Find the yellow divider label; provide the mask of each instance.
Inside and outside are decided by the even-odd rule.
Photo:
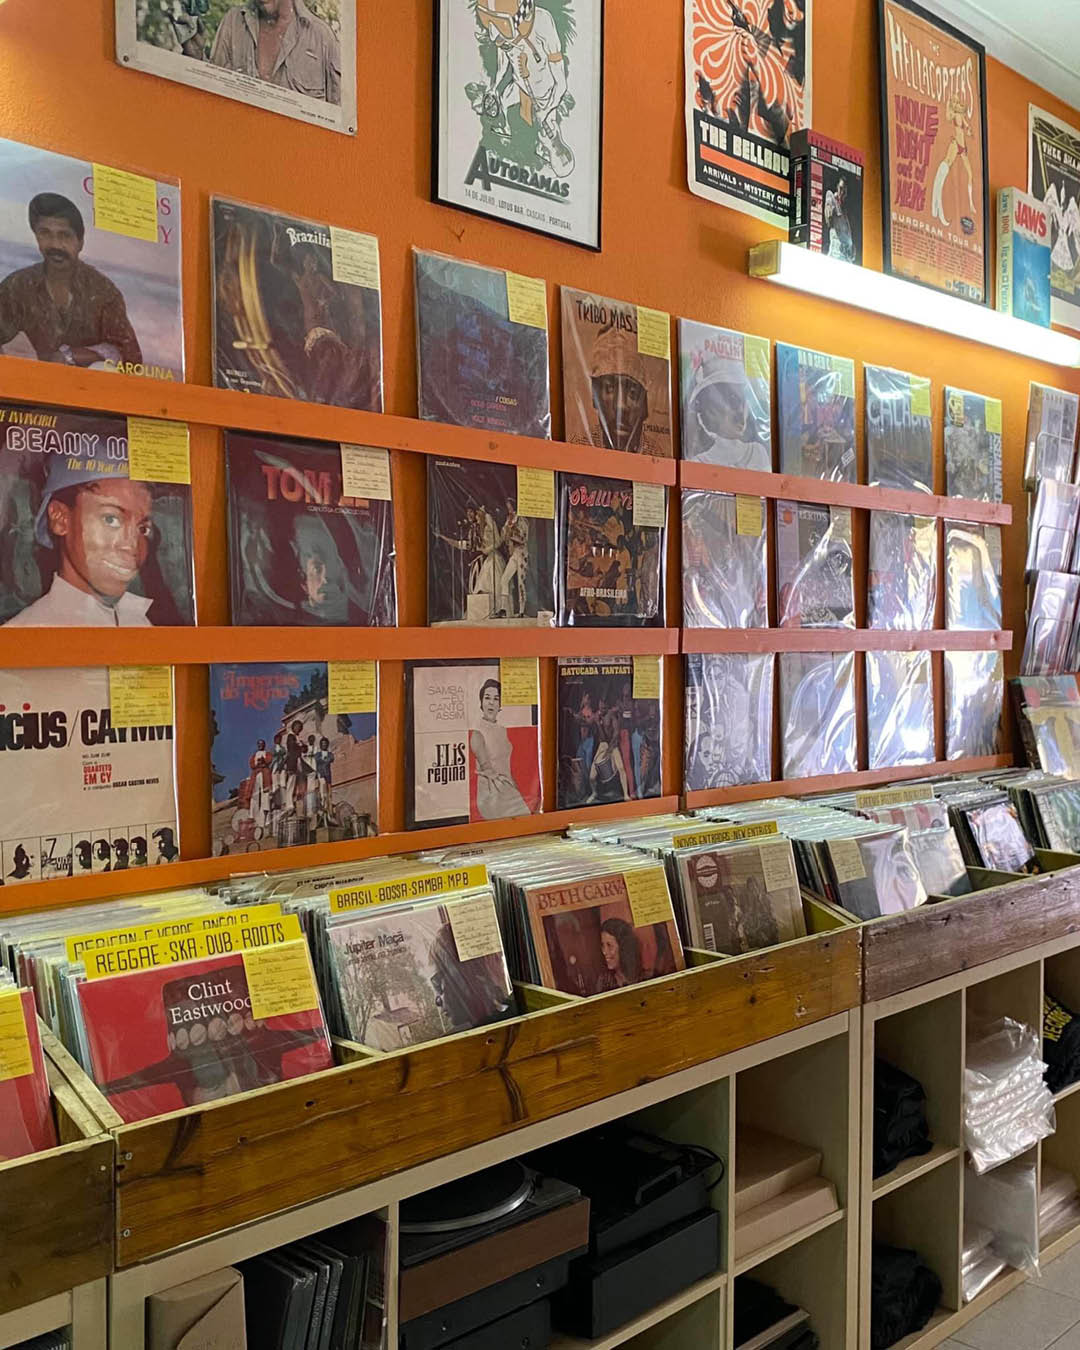
[[[689,848],[778,835],[778,826],[776,821],[768,821],[726,826],[710,827],[684,833],[673,836],[673,848]]]
[[[258,905],[236,906],[218,912],[164,919],[120,929],[100,930],[65,938],[65,947],[68,960],[73,963],[82,960],[86,951],[119,946],[129,946],[148,941],[161,941],[194,933],[214,931],[260,923],[281,917],[281,906],[277,901]]]
[[[453,869],[442,869],[395,878],[380,882],[332,889],[328,895],[331,913],[343,913],[391,903],[435,899],[454,892],[480,887],[488,884],[488,872],[485,864],[473,864]]]
[[[304,940],[297,915],[290,914],[233,929],[192,933],[168,939],[154,940],[85,952],[83,956],[87,979],[94,980],[146,969],[154,969],[196,960],[203,960],[244,952],[278,944]]]

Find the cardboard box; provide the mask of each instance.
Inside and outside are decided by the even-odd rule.
[[[243,1281],[239,1270],[230,1267],[153,1295],[147,1300],[148,1350],[247,1350]]]
[[[736,1132],[735,1165],[735,1215],[739,1215],[818,1175],[822,1161],[821,1151],[754,1127],[738,1124]]]
[[[819,1177],[801,1183],[779,1195],[747,1211],[736,1219],[734,1244],[736,1261],[836,1211],[838,1204],[835,1188],[832,1183]]]

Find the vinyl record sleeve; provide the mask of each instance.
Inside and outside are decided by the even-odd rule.
[[[989,757],[1001,752],[1001,723],[1004,699],[1004,668],[1002,656],[997,652],[956,652],[944,652],[946,758],[950,760]]]
[[[940,828],[909,832],[910,845],[924,888],[929,896],[951,896],[971,893],[973,889],[955,832],[951,826]]]
[[[1002,629],[1002,540],[1000,526],[945,521],[945,620],[947,629],[996,631]]]
[[[865,423],[869,485],[931,494],[934,490],[931,403],[931,382],[927,378],[868,364],[865,368]]]
[[[685,959],[672,908],[665,922],[636,923],[625,875],[616,873],[548,886],[525,886],[524,897],[528,925],[539,964],[541,985],[582,997],[602,993],[685,969]]]
[[[332,1068],[333,1058],[312,974],[312,1009],[255,1020],[244,954],[232,954],[82,982],[76,986],[90,1053],[91,1075],[111,1105],[128,1123]],[[296,943],[310,964],[305,943]]]
[[[856,482],[855,391],[854,360],[778,342],[776,346],[777,393],[779,410],[780,472],[831,481]]]
[[[333,976],[344,1015],[347,1038],[385,1053],[458,1033],[502,1019],[513,1012],[514,998],[504,951],[461,960],[453,931],[450,905],[436,904],[411,907],[383,915],[373,910],[327,929]],[[488,892],[464,903],[487,900],[495,923],[494,900]]]
[[[476,461],[462,461],[426,456],[428,517],[428,622],[432,625],[470,625],[551,626],[555,621],[556,520],[519,514],[518,471],[514,466]]]
[[[177,181],[155,181],[157,233],[151,241],[97,227],[94,200],[95,173],[110,168],[10,140],[0,140],[0,351],[7,355],[179,382],[185,377],[182,292],[181,193]],[[72,288],[72,302],[63,315],[47,297],[49,280]],[[42,196],[55,214],[46,216],[35,207],[36,230],[29,224],[29,207]]]
[[[542,810],[541,794],[538,703],[516,706],[504,702],[500,660],[479,660],[406,662],[406,819],[409,830],[529,816]]]
[[[855,627],[851,509],[842,507],[832,507],[779,500],[776,504],[778,620],[780,627]]]
[[[678,320],[682,458],[723,466],[770,472],[773,466],[770,340],[683,319]]]
[[[1080,577],[1061,572],[1040,571],[1029,591],[1027,631],[1020,672],[1022,676],[1041,675],[1055,675],[1064,673],[1072,637],[1072,627],[1080,594]]]
[[[589,627],[663,627],[664,605],[663,581],[665,528],[634,524],[636,486],[627,480],[560,473],[558,477],[559,517],[563,554],[560,567],[559,621],[562,626]],[[664,494],[666,520],[666,488]]]
[[[966,499],[998,502],[1002,500],[1002,407],[1001,400],[947,386],[944,392],[944,439],[947,495]]]
[[[1028,871],[1034,859],[1033,849],[1023,832],[1016,809],[1009,801],[1000,801],[989,805],[966,808],[964,812],[984,867],[999,871],[1023,873]]]
[[[738,847],[679,851],[675,855],[693,946],[732,956],[774,946],[807,935],[791,843],[787,839]]]
[[[376,709],[329,713],[329,676],[326,662],[219,665],[210,666],[212,817],[213,855],[253,853],[273,848],[363,838],[377,834],[378,761]]]
[[[1073,675],[1015,678],[1010,681],[1017,712],[1017,721],[1029,764],[1047,773],[1071,779],[1080,778],[1080,689]]]
[[[653,354],[639,332],[639,306],[562,286],[561,303],[565,441],[672,459],[671,358]]]
[[[9,1160],[55,1147],[59,1142],[52,1112],[51,1093],[39,1033],[34,995],[30,989],[16,989],[0,984],[0,1005],[6,1009],[15,1003],[19,1005],[26,1033],[31,1071],[0,1081],[0,1162]]]
[[[395,626],[397,619],[393,506],[390,501],[345,497],[343,491],[340,445],[226,433],[226,459],[229,511],[229,564],[231,609],[233,624],[276,626]]]
[[[930,653],[926,651],[908,652],[868,651],[866,655],[866,689],[869,768],[873,770],[934,762],[934,707]]]
[[[601,658],[559,658],[557,674],[558,727],[557,732],[558,772],[558,809],[652,798],[661,796],[662,744],[661,697],[634,698],[635,664],[631,657]]]
[[[11,626],[144,627],[195,624],[191,485],[132,480],[129,476],[127,419],[121,417],[0,403],[0,624]]]
[[[794,779],[856,772],[854,653],[784,653],[779,654],[779,681],[781,712],[781,739],[784,779]]]
[[[1069,569],[1080,513],[1080,487],[1048,479],[1040,482],[1036,493],[1029,497],[1028,546],[1025,567],[1027,572],[1044,571],[1064,572]]]
[[[902,828],[887,828],[881,831],[843,840],[844,845],[853,845],[852,856],[856,849],[859,856],[858,867],[842,873],[838,864],[839,851],[836,840],[830,840],[825,845],[842,907],[863,920],[904,912],[926,903],[927,897],[906,831]],[[864,874],[860,877],[852,874],[860,870]]]
[[[773,653],[755,654],[689,654],[685,656],[685,782],[687,791],[701,791],[772,780],[774,661]]]
[[[547,439],[551,438],[551,421],[546,307],[543,328],[510,318],[510,281],[502,270],[414,249],[419,398],[420,419]]]
[[[216,387],[377,412],[383,411],[381,291],[377,239],[344,231],[367,253],[367,286],[340,279],[334,226],[213,195],[210,205],[214,352],[214,383]]]
[[[1063,483],[1071,482],[1080,408],[1080,395],[1032,381],[1030,387],[1024,474],[1024,488],[1031,492],[1042,480],[1052,480]]]
[[[934,628],[938,588],[937,519],[898,513],[871,511],[870,517],[868,612],[868,627],[877,630],[924,631]]]
[[[750,498],[759,505],[760,533],[752,533],[753,521],[746,533],[739,532],[739,524],[747,524],[739,512],[736,495],[698,490],[681,491],[682,526],[683,623],[685,627],[742,628],[768,628],[768,604],[767,509],[765,499]]]
[[[1063,852],[1076,853],[1080,848],[1080,784],[1063,784],[1046,790],[1035,789],[1030,793],[1036,804],[1048,848]]]
[[[0,670],[0,707],[8,710],[0,719],[5,754],[0,784],[4,826],[0,849],[3,885],[120,870],[179,859],[173,724],[126,727],[112,726],[109,670],[104,668]]]

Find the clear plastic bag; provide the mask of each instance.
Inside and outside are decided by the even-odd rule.
[[[679,325],[682,458],[718,465],[767,472],[773,468],[770,343],[767,339],[680,318]]]
[[[866,689],[869,767],[874,769],[934,762],[934,715],[930,652],[866,652]]]
[[[869,486],[933,493],[933,464],[930,379],[883,367],[865,365],[865,421]]]
[[[1024,488],[1032,490],[1037,480],[1050,479],[1068,483],[1071,476],[1076,438],[1080,398],[1077,394],[1032,382],[1030,388],[1024,475]]]
[[[1080,594],[1080,578],[1064,572],[1045,571],[1039,573],[1033,585],[1029,587],[1028,626],[1021,666],[1021,676],[1061,674],[1065,672],[1072,643],[1073,623]]]
[[[945,448],[947,495],[973,500],[1002,501],[1002,405],[1000,400],[946,386],[944,444]]]
[[[882,630],[923,631],[933,628],[937,601],[937,521],[932,518],[889,512],[870,512],[868,628]]]
[[[776,507],[778,622],[780,627],[855,627],[851,510],[847,509],[778,500]]]
[[[768,654],[688,654],[685,659],[685,775],[687,792],[723,788],[741,784],[772,781],[774,657]]]
[[[964,1208],[965,1236],[971,1228],[990,1231],[992,1235],[988,1249],[1007,1265],[1037,1277],[1039,1273],[1039,1203],[1036,1163],[1016,1161],[1004,1164],[987,1173],[980,1173],[969,1165],[966,1171],[964,1185]],[[969,1301],[975,1295],[968,1293],[968,1281],[965,1277],[965,1299]]]
[[[992,1229],[965,1223],[962,1257],[962,1288],[964,1303],[971,1302],[981,1293],[1002,1273],[1007,1269],[1007,1263],[993,1248],[994,1235]]]
[[[1000,630],[1002,626],[1002,546],[1000,526],[952,522],[945,522],[945,628],[957,630]]]
[[[1055,1131],[1056,1123],[1053,1098],[1043,1078],[1047,1067],[1041,1056],[1041,1040],[1032,1029],[1008,1017],[970,1028],[964,1074],[964,1139],[974,1170],[981,1174],[1012,1160]]]
[[[991,756],[1000,753],[1002,716],[1004,697],[1004,666],[1001,654],[993,651],[981,652],[952,651],[944,653],[946,754],[948,760]]]
[[[768,595],[766,505],[763,498],[748,498],[749,511],[740,512],[736,495],[698,490],[682,491],[683,624],[687,627],[731,628],[768,628]],[[753,508],[754,502],[760,505],[759,516]],[[757,535],[752,528],[760,523]]]
[[[780,653],[781,728],[784,778],[791,779],[848,773],[856,771],[854,653]]]
[[[855,391],[855,370],[853,360],[779,342],[776,346],[776,375],[779,415],[780,471],[830,481],[856,482]]]
[[[1025,565],[1026,571],[1065,571],[1070,565],[1080,509],[1080,488],[1067,483],[1047,480],[1039,483],[1037,493],[1029,499],[1028,548]]]

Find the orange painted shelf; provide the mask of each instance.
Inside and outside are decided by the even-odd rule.
[[[683,653],[841,652],[856,651],[1011,651],[1014,636],[1010,631],[932,630],[908,632],[855,629],[715,629],[692,628],[683,630]]]
[[[679,652],[680,629],[511,628],[335,628],[209,627],[188,628],[60,629],[20,629],[18,637],[0,638],[0,668],[66,667],[89,663],[81,653],[92,653],[93,665],[192,665],[247,662],[369,660],[397,661],[415,659],[514,656],[524,657],[658,655],[673,655]]]
[[[992,503],[847,483],[839,483],[784,474],[737,469],[686,461],[681,461],[679,479],[681,488],[700,489],[861,509],[899,512],[968,522],[1007,525],[1012,523],[1012,507],[1003,503]]]
[[[0,360],[0,399],[125,415],[155,417],[200,425],[337,442],[348,442],[455,458],[472,459],[672,485],[676,482],[676,461],[545,440],[494,433],[421,420],[217,389],[205,386],[99,372],[16,358]]]
[[[730,788],[692,792],[686,794],[686,807],[691,808],[718,806],[773,797],[810,795],[832,791],[842,791],[951,773],[979,772],[992,769],[1012,767],[1014,761],[1011,755],[937,762],[925,764],[795,780],[742,785]]]
[[[443,847],[558,831],[574,824],[672,812],[679,809],[679,798],[672,796],[546,813],[534,816],[444,828],[395,833],[334,844],[311,845],[196,860],[185,860],[168,865],[0,887],[0,913],[43,910],[87,901],[202,885],[245,873],[308,868]]]

